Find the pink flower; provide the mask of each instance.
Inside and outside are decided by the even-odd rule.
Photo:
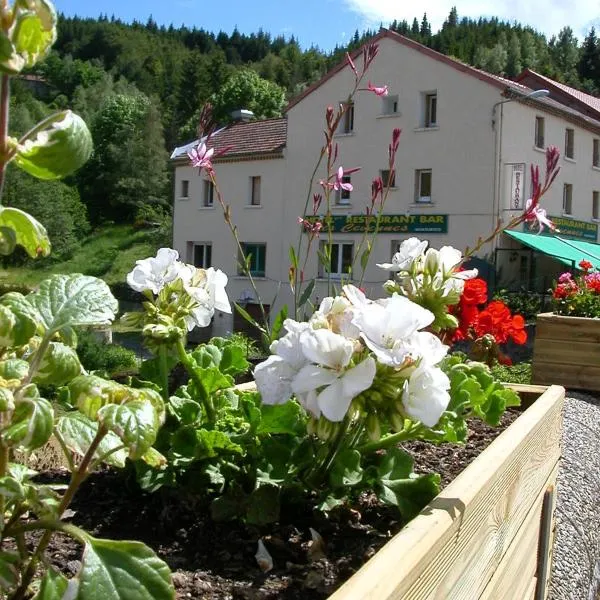
[[[572,280],[572,274],[569,272],[565,272],[560,275],[558,280],[560,284],[570,283]]]
[[[355,76],[356,77],[358,77],[358,73],[354,63],[349,53],[347,51],[346,56],[346,60],[349,65]]]
[[[370,91],[381,97],[383,96],[387,96],[388,94],[388,87],[387,85],[380,87],[375,86],[370,82],[372,81],[368,81],[367,91]]]
[[[538,228],[539,229],[538,233],[542,233],[547,226],[552,231],[558,231],[555,224],[549,219],[548,219],[546,210],[542,208],[538,205],[534,205],[534,200],[530,198],[527,200],[524,220],[531,224],[532,229]]]
[[[343,180],[344,174],[344,170],[342,166],[340,166],[337,171],[335,180],[333,184],[333,189],[337,191],[341,189],[341,190],[352,191],[353,187],[351,183],[344,183]]]
[[[208,149],[207,148],[204,142],[202,142],[195,148],[194,148],[187,153],[191,161],[193,167],[197,167],[200,169],[204,168],[208,171],[212,171],[212,159],[214,152],[214,148]]]

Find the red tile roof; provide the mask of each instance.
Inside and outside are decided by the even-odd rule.
[[[525,69],[516,80],[528,82],[526,81],[536,80],[541,83],[546,85],[550,88],[554,88],[554,90],[560,90],[578,102],[590,107],[600,115],[600,98],[591,95],[551,79],[536,72],[530,69]]]
[[[274,118],[270,119],[242,122],[235,122],[215,132],[208,143],[208,148],[214,148],[216,152],[230,148],[219,160],[225,160],[231,158],[243,158],[261,155],[268,155],[280,153],[286,145],[287,135],[287,118]],[[175,149],[170,159],[187,159],[187,152],[198,144],[197,140],[189,144]]]

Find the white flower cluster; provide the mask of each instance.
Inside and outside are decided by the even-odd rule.
[[[377,266],[388,271],[396,272],[401,286],[408,297],[413,297],[417,295],[420,287],[426,286],[440,293],[442,297],[450,297],[457,302],[464,288],[464,281],[476,277],[478,273],[476,269],[460,271],[458,269],[463,259],[461,251],[449,246],[444,246],[438,250],[433,248],[427,249],[428,241],[422,241],[417,238],[410,238],[402,242],[398,252],[392,258],[392,262],[379,264]]]
[[[401,399],[403,410],[407,416],[430,427],[436,424],[449,403],[449,379],[437,365],[447,353],[448,348],[432,333],[421,331],[433,322],[434,314],[397,293],[386,299],[371,301],[357,288],[351,285],[345,285],[342,296],[325,298],[308,322],[298,322],[287,318],[284,324],[287,334],[271,344],[272,355],[255,369],[254,376],[264,404],[279,404],[288,401],[294,393],[301,404],[316,418],[323,416],[333,422],[342,421],[350,408],[353,399],[370,388],[374,381],[378,363],[389,367],[405,378]]]
[[[200,269],[180,261],[178,251],[167,248],[160,248],[155,258],[148,258],[136,261],[136,266],[127,276],[127,281],[130,287],[136,291],[143,292],[148,290],[157,296],[168,285],[180,280],[184,291],[191,303],[189,313],[185,317],[185,322],[189,332],[195,327],[205,327],[209,325],[215,310],[231,313],[231,306],[225,289],[228,279],[226,274],[211,267],[207,269]]]

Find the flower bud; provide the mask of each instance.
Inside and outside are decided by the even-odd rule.
[[[404,428],[405,417],[394,407],[388,412],[388,417],[390,424],[391,428],[396,432],[403,430]]]
[[[391,295],[395,292],[399,292],[397,283],[396,282],[392,280],[387,280],[383,285],[383,287],[386,292],[387,293]]]
[[[331,437],[334,430],[333,423],[328,420],[324,417],[320,417],[317,425],[316,432],[318,437],[323,441],[328,441]]]
[[[379,419],[376,413],[369,413],[366,419],[366,429],[370,440],[375,441],[379,440],[381,436],[381,428],[380,424]]]
[[[438,272],[440,268],[440,262],[439,251],[433,248],[429,248],[426,252],[425,257],[425,264],[424,269],[430,276],[434,276]]]

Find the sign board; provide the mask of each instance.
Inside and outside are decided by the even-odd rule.
[[[526,166],[523,162],[516,164],[506,164],[507,174],[507,181],[510,182],[509,195],[507,206],[510,210],[522,210],[524,207],[524,196],[525,178]]]
[[[381,215],[378,233],[401,234],[400,233],[443,234],[448,232],[448,215],[385,215]],[[332,215],[329,219],[331,226],[331,231],[335,233],[366,233],[368,224],[368,233],[374,233],[377,220],[375,216],[371,217],[364,215]],[[312,216],[306,216],[305,219],[310,222],[320,221],[322,217]],[[323,218],[324,231],[328,230],[327,224]]]
[[[596,243],[598,235],[598,224],[593,222],[581,221],[567,217],[553,216],[549,215],[549,219],[555,224],[558,230],[558,235],[562,237],[578,239],[590,241]],[[529,225],[525,222],[525,232],[531,231]],[[549,234],[553,233],[545,228],[544,233]]]

